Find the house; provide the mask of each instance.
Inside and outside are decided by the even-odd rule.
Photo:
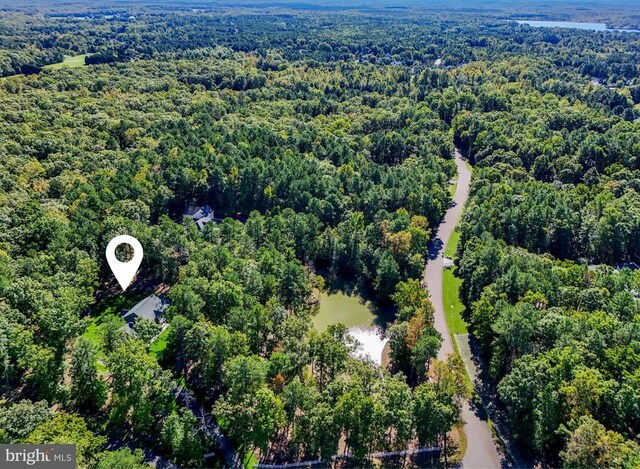
[[[210,206],[206,205],[201,207],[199,206],[189,206],[184,210],[183,216],[189,218],[193,219],[197,226],[199,230],[203,230],[204,226],[208,223],[215,221],[217,221],[214,216],[214,211]]]
[[[164,313],[165,309],[169,306],[170,302],[165,296],[153,294],[147,297],[138,303],[132,308],[129,310],[124,310],[121,317],[125,320],[127,329],[131,330],[136,320],[140,318],[147,319],[164,326],[165,322]]]
[[[628,268],[631,270],[638,270],[640,269],[640,265],[634,262],[627,262],[625,263],[621,263],[617,264],[616,269],[621,270],[619,269]]]

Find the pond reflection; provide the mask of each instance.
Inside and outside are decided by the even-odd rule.
[[[374,297],[356,284],[342,280],[329,283],[327,287],[319,296],[319,311],[313,318],[313,324],[315,329],[320,332],[325,331],[329,325],[341,323],[349,329],[349,334],[360,343],[355,355],[361,357],[367,356],[376,363],[380,364],[383,349],[388,340],[385,336],[386,326],[393,321],[395,312],[393,307],[381,307],[375,301]]]

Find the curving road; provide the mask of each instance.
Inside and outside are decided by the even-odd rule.
[[[458,180],[452,206],[447,211],[443,220],[438,229],[437,237],[430,252],[429,260],[426,265],[423,279],[425,286],[429,289],[431,300],[435,309],[434,326],[440,333],[443,339],[442,346],[438,354],[438,360],[445,360],[447,355],[455,352],[446,322],[443,295],[444,248],[447,244],[462,213],[468,194],[471,174],[459,152],[455,150],[455,158],[458,174]],[[503,459],[496,446],[486,421],[482,420],[471,407],[470,403],[466,402],[462,410],[462,416],[465,422],[464,428],[467,439],[467,449],[463,458],[463,467],[474,469],[500,468],[504,464]]]

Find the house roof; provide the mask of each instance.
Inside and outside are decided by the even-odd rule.
[[[214,214],[213,210],[210,206],[206,205],[201,207],[199,206],[190,206],[186,207],[185,212],[184,210],[183,216],[191,218],[197,221],[205,217],[209,217],[212,219]]]
[[[193,217],[193,215],[200,210],[200,207],[194,206],[187,206],[184,211],[183,214],[183,216],[189,217]]]
[[[210,222],[214,221],[214,219],[212,215],[211,215],[200,218],[196,222],[197,227],[201,230],[204,228],[204,225]]]
[[[151,320],[155,322],[159,321],[162,318],[164,311],[170,304],[167,298],[161,295],[151,295],[137,303],[132,309],[123,311],[122,316],[128,324],[133,323],[138,318],[143,318]]]

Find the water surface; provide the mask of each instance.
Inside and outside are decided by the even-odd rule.
[[[332,292],[322,292],[319,298],[320,302],[319,311],[313,318],[314,328],[320,332],[325,331],[329,325],[341,323],[348,328],[359,326],[365,327],[374,326],[377,317],[375,313],[375,307],[371,301],[365,299],[353,291],[349,292],[339,290]]]
[[[315,329],[320,332],[325,331],[329,325],[341,323],[347,327],[349,334],[358,341],[359,345],[353,356],[364,358],[367,357],[380,365],[384,346],[388,340],[385,335],[386,326],[393,318],[393,313],[391,309],[380,308],[374,300],[351,285],[340,283],[331,286],[320,294],[319,312],[313,317],[313,324]]]
[[[378,327],[353,327],[349,329],[349,335],[357,341],[358,345],[354,353],[354,356],[364,359],[369,359],[378,365],[381,365],[383,352],[385,346],[388,341],[388,339],[382,329]]]

